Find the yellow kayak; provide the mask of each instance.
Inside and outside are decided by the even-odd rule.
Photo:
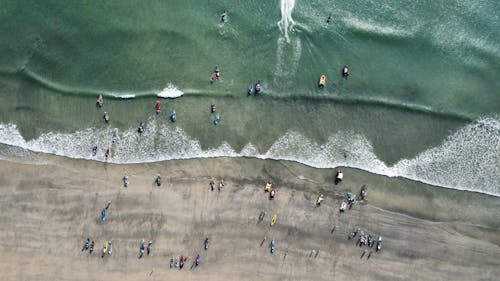
[[[108,250],[108,241],[105,241],[104,244],[103,248],[103,252],[106,253]]]
[[[271,220],[271,226],[273,226],[276,222],[277,218],[277,214],[274,214]]]
[[[265,191],[270,192],[272,188],[272,183],[268,181],[267,183],[266,181],[265,190]]]

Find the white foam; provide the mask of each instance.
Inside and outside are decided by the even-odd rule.
[[[390,37],[410,37],[414,36],[415,32],[416,31],[398,29],[390,26],[383,26],[373,22],[364,21],[360,19],[352,17],[348,17],[343,19],[346,26],[353,29],[365,32],[377,34]]]
[[[0,143],[38,152],[48,153],[73,158],[93,159],[99,161],[105,161],[104,153],[107,147],[112,147],[112,155],[108,162],[119,163],[139,163],[178,159],[222,157],[253,157],[257,158],[296,161],[316,168],[332,168],[338,166],[348,166],[392,177],[399,176],[439,186],[480,192],[500,196],[500,182],[497,177],[500,173],[500,119],[490,118],[482,118],[460,129],[451,135],[440,145],[424,151],[412,159],[403,159],[390,168],[374,154],[372,145],[364,136],[348,132],[338,132],[330,137],[325,143],[321,144],[293,131],[287,133],[274,142],[268,151],[262,153],[250,142],[238,153],[226,142],[218,147],[204,150],[198,140],[189,136],[181,129],[170,124],[158,124],[155,119],[150,119],[146,124],[144,133],[139,135],[136,128],[131,128],[120,133],[116,142],[112,142],[114,129],[98,129],[90,128],[72,133],[48,133],[29,141],[25,141],[14,124],[0,124]],[[98,154],[94,157],[90,154],[95,144],[99,146]],[[0,153],[4,155],[23,150],[11,149]]]
[[[500,174],[500,120],[491,118],[485,118],[479,120],[460,129],[445,140],[440,146],[426,150],[410,160],[404,159],[398,162],[392,169],[394,174],[436,185],[476,191],[491,194],[500,195],[500,181],[498,177]]]
[[[283,34],[284,34],[286,41],[289,42],[289,39],[288,32],[292,30],[295,23],[292,17],[292,12],[294,8],[295,4],[295,0],[280,0],[281,19],[278,23],[278,26]]]
[[[169,83],[163,90],[158,93],[157,94],[158,97],[167,98],[176,98],[181,96],[185,94],[184,93],[175,87],[173,84]]]
[[[121,98],[122,99],[132,99],[136,97],[136,95],[132,94],[125,94],[123,95],[118,95],[117,97]]]

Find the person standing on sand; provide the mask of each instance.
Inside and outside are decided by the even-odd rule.
[[[144,240],[143,238],[140,242],[140,252],[139,259],[142,258],[144,251]]]
[[[152,250],[152,241],[150,241],[148,242],[147,251],[147,255],[151,255],[150,254]]]
[[[224,180],[222,179],[219,183],[218,187],[218,191],[220,192],[222,188],[223,186],[224,188],[225,183],[224,185]]]
[[[108,241],[108,249],[109,247],[108,251],[108,255],[111,255],[112,251],[112,245],[111,241]]]
[[[214,177],[213,179],[212,177],[210,183],[211,191],[214,191],[215,183]]]
[[[341,170],[339,169],[337,172],[335,180],[335,185],[339,184],[343,179],[343,174]]]

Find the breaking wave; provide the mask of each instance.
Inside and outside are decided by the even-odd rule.
[[[333,135],[325,143],[320,144],[295,132],[291,131],[282,136],[264,153],[259,152],[250,142],[239,152],[234,150],[227,142],[214,149],[203,149],[199,141],[188,135],[180,128],[158,123],[152,119],[147,123],[145,132],[141,135],[137,134],[136,129],[132,128],[120,132],[116,129],[98,129],[90,128],[72,133],[46,133],[33,140],[25,140],[14,124],[0,124],[0,143],[32,151],[53,154],[73,158],[106,161],[104,153],[107,147],[111,147],[112,154],[108,162],[115,163],[138,163],[162,161],[166,160],[219,157],[253,157],[261,159],[290,160],[318,168],[333,168],[339,166],[348,166],[391,177],[402,177],[444,187],[473,191],[500,196],[500,182],[497,177],[500,173],[500,120],[496,118],[482,118],[462,127],[437,146],[422,152],[412,159],[403,159],[392,166],[388,166],[375,155],[372,145],[364,136],[348,132],[339,132]],[[91,153],[93,145],[99,146],[97,155],[93,157]]]

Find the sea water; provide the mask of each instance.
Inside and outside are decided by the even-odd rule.
[[[0,77],[0,143],[52,154],[103,161],[105,148],[112,147],[111,163],[136,163],[175,159],[224,156],[290,160],[321,168],[345,165],[389,176],[400,176],[442,186],[500,195],[500,81],[500,36],[499,1],[468,2],[460,1],[293,1],[170,1],[147,3],[128,1],[95,3],[48,1],[6,1],[2,6]],[[263,95],[247,96],[247,86],[259,80],[263,84]],[[209,84],[210,76],[217,65],[221,70],[221,77],[215,84]],[[216,104],[221,120],[218,126],[213,125],[212,103]],[[324,90],[317,89],[318,78],[324,73],[328,79]],[[348,64],[351,74],[348,79],[341,78],[341,68]],[[97,95],[104,95],[104,107],[100,109],[95,106]],[[155,115],[154,106],[157,99],[162,100],[162,113]],[[146,122],[145,134],[139,135],[136,128],[140,122]],[[223,9],[229,13],[229,21],[222,23],[219,17]],[[172,124],[167,117],[175,108],[178,122]],[[110,123],[105,125],[101,118],[105,111],[110,115]],[[98,154],[93,158],[91,152],[94,145],[99,147]],[[113,142],[112,134],[116,129],[119,138]]]

